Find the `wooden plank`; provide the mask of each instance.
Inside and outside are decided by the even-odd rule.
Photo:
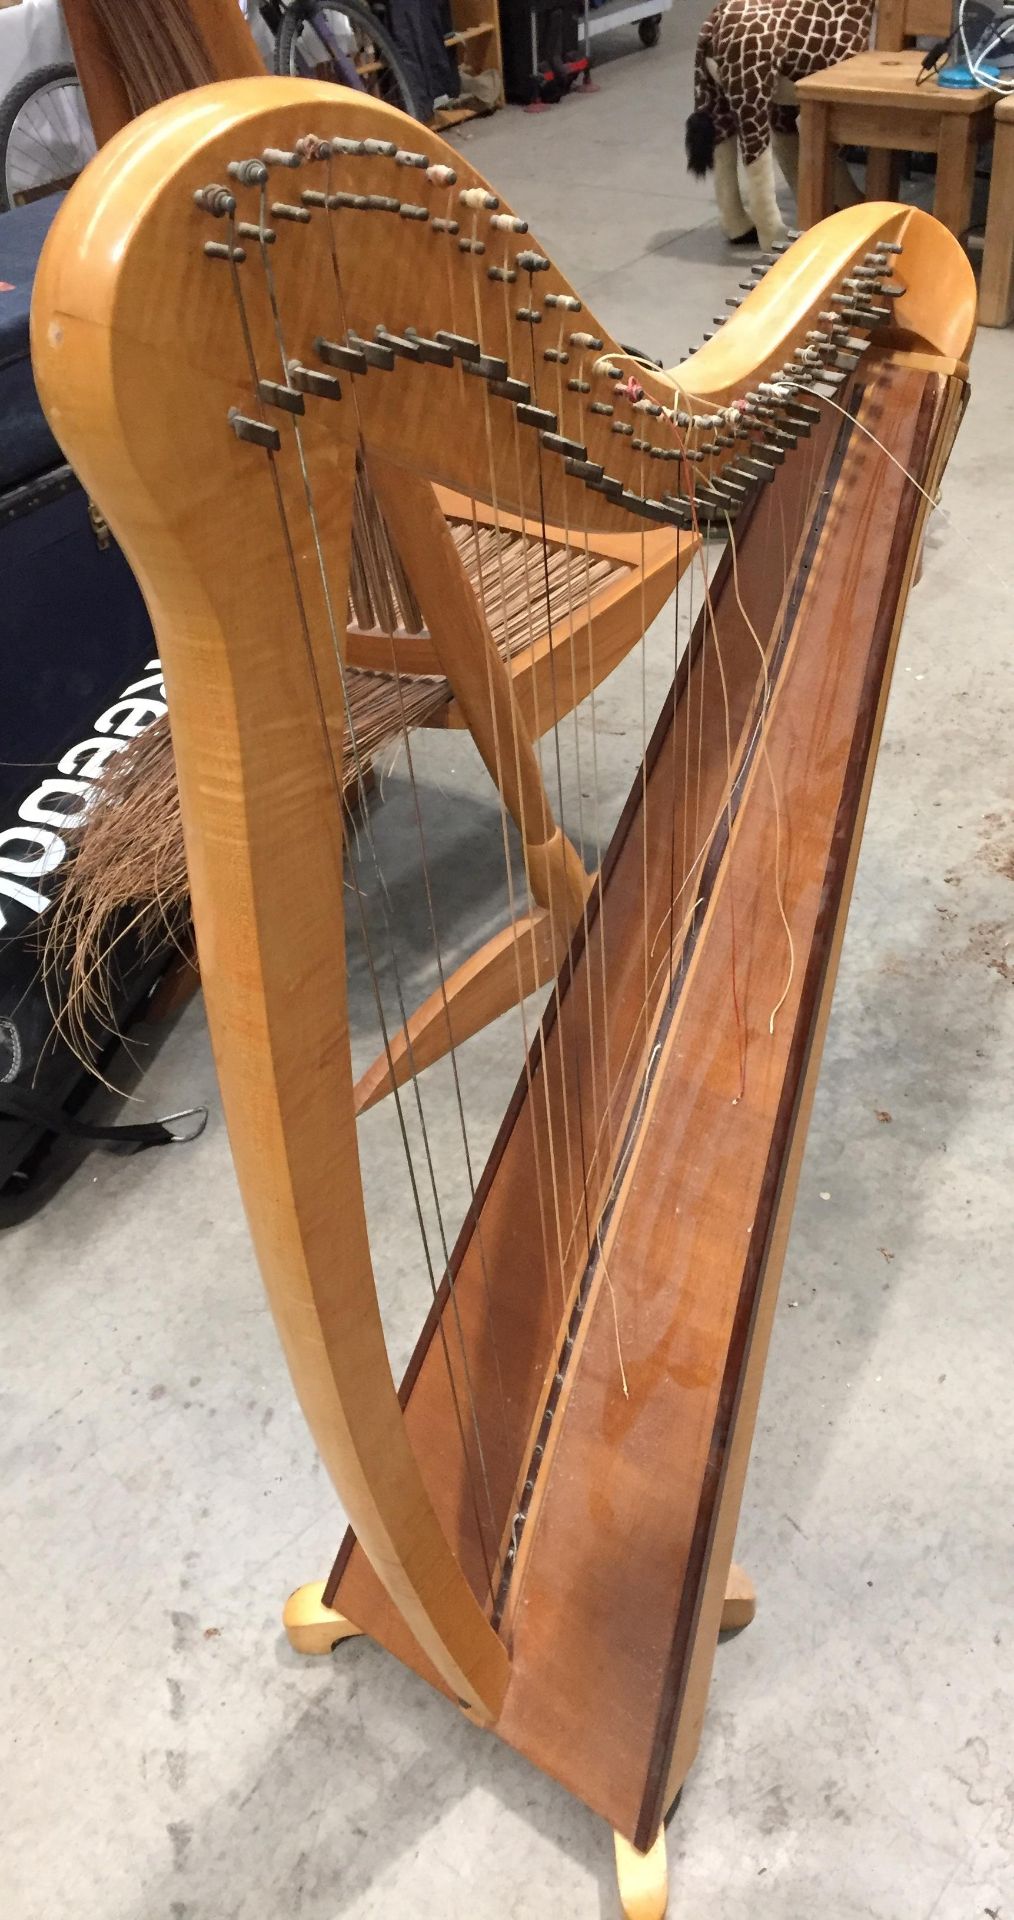
[[[869,106],[903,107],[922,117],[932,118],[936,114],[959,116],[992,112],[993,97],[987,89],[951,90],[929,83],[917,85],[917,77],[921,70],[921,53],[914,49],[893,53],[870,51],[859,53],[833,67],[808,76],[796,83],[800,100],[819,100],[834,104],[855,100],[858,95]]]
[[[833,191],[833,151],[831,143],[830,108],[822,102],[801,100],[799,118],[800,154],[797,199],[797,211],[800,228],[804,230],[817,224],[831,211]]]
[[[1006,326],[1014,315],[1014,100],[1008,99],[998,104],[995,117],[994,147],[980,285],[979,324],[994,327]]]
[[[825,968],[828,936],[842,888],[903,571],[914,530],[918,494],[868,441],[850,453],[846,499],[833,504],[800,613],[799,634],[772,703],[766,743],[783,819],[784,903],[796,944],[797,965],[772,1036],[768,1019],[785,986],[786,955],[772,875],[777,831],[766,766],[757,760],[696,958],[696,971],[668,1035],[645,1113],[639,1149],[606,1241],[600,1281],[539,1483],[508,1616],[513,1671],[499,1731],[639,1846],[648,1846],[658,1829],[735,1420]],[[903,464],[916,452],[923,376],[907,372],[877,388],[878,429]],[[739,1011],[729,993],[737,927],[750,929],[750,973],[740,972]],[[744,1085],[736,1043],[739,1021],[748,1051]]]
[[[402,1389],[407,1428],[447,1535],[477,1594],[509,1528],[576,1283],[588,1255],[588,1234],[568,1245],[562,1273],[554,1234],[553,1167],[566,1197],[572,1173],[579,1177],[569,1201],[572,1219],[579,1213],[581,1164],[568,1165],[568,1137],[585,1166],[592,1220],[608,1185],[644,1046],[645,925],[650,946],[695,855],[694,822],[715,820],[729,777],[719,655],[703,613],[677,681],[675,711],[664,711],[644,784],[636,783],[604,870],[602,910],[562,979],[530,1081],[524,1073],[478,1194],[478,1223],[468,1220],[452,1261],[454,1295],[443,1289],[439,1310],[453,1306],[453,1336],[446,1350],[436,1336],[438,1315],[431,1314]],[[758,632],[771,634],[784,586],[767,555],[795,547],[833,429],[825,424],[738,530],[740,593]],[[433,1681],[434,1675],[351,1535],[344,1542],[326,1589],[325,1600]],[[727,555],[713,597],[722,667],[728,688],[730,737],[737,743],[754,712],[762,674],[756,643],[731,590]],[[475,1393],[483,1431],[483,1462],[471,1434],[463,1453],[451,1382],[461,1400]],[[611,1023],[612,1084],[609,1102],[598,1080],[605,1051],[601,1007],[605,993],[616,1012]],[[472,1488],[488,1481],[494,1516],[478,1534]],[[651,864],[649,910],[642,900],[645,820]],[[490,1297],[486,1272],[509,1273],[512,1281]],[[592,1151],[607,1118],[616,1144]],[[699,777],[693,760],[700,736],[703,750]],[[494,1349],[500,1358],[498,1378],[491,1365]],[[655,998],[668,988],[664,971]],[[507,1419],[498,1405],[501,1384]]]
[[[934,214],[939,221],[960,239],[966,233],[971,223],[976,147],[973,125],[968,120],[945,118],[941,123],[937,157],[937,170],[934,201]]]

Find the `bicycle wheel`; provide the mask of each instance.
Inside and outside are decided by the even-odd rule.
[[[362,0],[292,0],[283,15],[276,45],[276,70],[279,74],[324,79],[359,88],[419,119],[428,118],[428,108],[416,98],[396,47],[386,27]]]
[[[73,65],[54,65],[29,74],[11,90],[0,104],[0,210],[4,211],[69,186],[95,153],[96,145],[82,91]]]

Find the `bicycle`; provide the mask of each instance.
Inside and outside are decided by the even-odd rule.
[[[391,103],[418,119],[428,118],[430,104],[420,102],[387,24],[382,0],[375,11],[361,0],[261,0],[260,13],[272,33],[274,69],[278,74],[332,80]],[[0,103],[0,212],[68,188],[97,150],[82,90],[73,63],[45,67],[22,78]]]
[[[96,145],[83,95],[73,64],[48,66],[22,78],[0,103],[0,212],[67,188],[95,153]]]
[[[417,98],[416,92],[391,32],[382,0],[374,8],[359,0],[261,0],[260,13],[275,37],[275,71],[281,75],[333,80],[394,105],[418,119],[429,118],[430,105]]]

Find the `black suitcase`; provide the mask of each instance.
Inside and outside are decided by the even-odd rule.
[[[66,834],[79,815],[104,760],[165,710],[160,668],[145,604],[128,566],[62,456],[43,417],[32,381],[28,335],[31,288],[37,258],[59,201],[55,197],[0,215],[0,1221],[23,1210],[33,1188],[43,1188],[42,1169],[52,1174],[53,1146],[62,1139],[92,1137],[82,1113],[100,1083],[56,1032],[40,970],[40,937],[67,852]],[[143,955],[125,947],[114,986],[117,1027],[124,1032],[166,969],[171,948]],[[116,1046],[116,1035],[97,1030],[93,1037],[95,1064],[104,1071]],[[126,1129],[125,1144],[146,1144],[146,1129]]]

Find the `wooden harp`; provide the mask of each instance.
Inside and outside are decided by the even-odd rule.
[[[365,1631],[567,1787],[614,1827],[625,1911],[660,1915],[666,1902],[662,1822],[693,1762],[729,1579],[737,1516],[792,1199],[904,601],[964,396],[976,297],[968,262],[945,231],[915,209],[866,204],[825,221],[772,264],[720,335],[670,374],[631,363],[469,162],[399,114],[327,86],[247,79],[202,90],[148,113],[112,141],[67,198],[43,258],[32,317],[37,379],[53,427],[142,580],[164,658],[208,1014],[233,1150],[257,1254],[302,1406],[352,1525],[327,1583],[289,1603],[290,1637],[310,1648]],[[544,771],[483,612],[441,637],[441,662],[502,797],[509,916],[502,938],[521,991],[534,937],[525,889],[548,917],[558,975],[520,1039],[516,1086],[484,1166],[469,1159],[456,1238],[438,1213],[437,1149],[467,1150],[466,1051],[453,1031],[460,979],[430,974],[457,1092],[434,1139],[427,1072],[406,1025],[377,1012],[393,1092],[363,1125],[400,1125],[411,1170],[430,1307],[399,1393],[378,1308],[355,1110],[345,932],[382,941],[392,896],[342,819],[340,769],[347,742],[347,559],[358,462],[381,495],[402,563],[435,604],[454,564],[434,486],[481,505],[486,526],[522,522],[598,537],[667,528],[716,557],[686,645],[669,626],[664,693],[645,722],[628,798],[594,873],[578,850],[565,782]],[[594,621],[575,638],[573,671],[594,686]],[[394,851],[415,845],[408,815]]]

